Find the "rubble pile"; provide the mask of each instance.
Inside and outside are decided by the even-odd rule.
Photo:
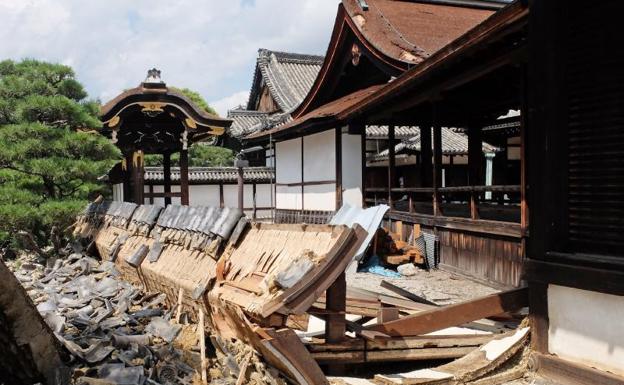
[[[202,207],[161,208],[121,203],[100,202],[89,206],[76,222],[75,233],[79,243],[65,250],[65,258],[39,262],[34,257],[17,259],[12,265],[16,278],[22,283],[42,317],[36,317],[46,330],[45,321],[68,353],[66,381],[57,384],[129,385],[134,384],[227,384],[314,385],[331,384],[320,365],[331,371],[342,365],[466,358],[460,368],[444,367],[450,377],[461,379],[492,371],[509,357],[492,359],[478,349],[505,340],[505,351],[513,355],[515,345],[524,345],[526,333],[514,335],[519,320],[510,314],[524,308],[528,301],[527,289],[518,289],[443,307],[386,281],[380,285],[399,297],[347,286],[346,271],[372,238],[366,228],[378,228],[368,220],[350,225],[297,225],[248,223],[237,210]],[[361,384],[409,383],[415,374],[401,374],[399,382],[371,373],[373,379],[341,380]],[[483,320],[501,314],[505,322]],[[81,250],[83,244],[101,260]]]
[[[24,287],[44,319],[58,339],[70,354],[69,375],[75,384],[107,384],[124,385],[147,384],[188,384],[201,383],[201,359],[198,346],[199,336],[196,325],[188,323],[188,318],[182,313],[182,323],[173,322],[178,309],[166,307],[164,293],[147,293],[120,279],[120,275],[112,262],[102,262],[81,253],[73,253],[65,258],[47,261],[46,266],[34,256],[25,255],[7,264]],[[215,342],[212,357],[207,358],[209,379],[215,384],[235,384],[242,375],[249,379],[248,384],[284,384],[275,369],[267,368],[249,346],[213,337],[209,340]]]

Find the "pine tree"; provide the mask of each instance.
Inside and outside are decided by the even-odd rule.
[[[73,70],[67,66],[31,60],[16,62],[8,60],[0,62],[0,241],[10,239],[17,231],[29,231],[41,246],[47,244],[47,238],[53,225],[63,229],[71,223],[75,215],[86,205],[87,200],[107,190],[97,179],[121,158],[118,149],[96,131],[101,125],[97,117],[98,103],[86,100],[87,95],[82,85],[76,80]]]

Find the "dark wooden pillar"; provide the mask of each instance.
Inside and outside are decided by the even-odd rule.
[[[300,157],[301,163],[301,212],[302,216],[305,209],[305,186],[304,165],[305,160],[304,151],[305,147],[304,146],[304,136],[302,136],[301,139]]]
[[[133,196],[133,201],[137,204],[144,204],[144,178],[143,155],[143,151],[139,150],[134,152],[132,156],[132,169],[131,176],[132,174]]]
[[[224,191],[223,182],[221,181],[219,185],[219,192],[220,204],[220,208],[224,208],[225,207],[224,202]]]
[[[238,167],[237,181],[238,189],[238,207],[242,212],[244,209],[244,176],[243,172],[244,172],[242,167]]]
[[[433,156],[432,151],[432,132],[431,128],[430,123],[426,122],[428,123],[422,125],[420,129],[421,153],[421,187],[432,187],[432,174],[433,176],[432,160]]]
[[[529,225],[529,207],[527,199],[527,186],[528,182],[527,167],[527,152],[526,150],[528,129],[527,131],[528,108],[528,97],[527,90],[528,74],[527,65],[523,64],[523,75],[521,91],[522,95],[522,101],[520,121],[520,133],[521,145],[520,150],[521,164],[520,191],[521,207],[521,231],[524,244]]]
[[[181,204],[189,206],[189,173],[188,166],[189,162],[188,155],[188,150],[183,149],[180,153],[180,177],[181,199]]]
[[[390,125],[388,129],[388,150],[389,155],[388,162],[388,205],[390,206],[390,210],[393,210],[393,201],[392,190],[395,186],[395,164],[396,160],[395,147],[395,125]]]
[[[342,207],[343,202],[342,191],[343,193],[342,174],[342,128],[336,128],[335,135],[335,163],[336,189],[336,212]]]
[[[365,208],[367,207],[366,196],[367,167],[366,166],[367,143],[366,138],[366,128],[364,125],[363,131],[361,135],[361,158],[362,166],[361,177],[362,177],[361,181],[362,201],[362,207]]]
[[[173,199],[167,194],[171,194],[171,154],[168,152],[163,153],[163,165],[164,183],[164,187],[165,199],[164,197],[165,206],[171,205]]]
[[[148,187],[149,187],[149,203],[153,205],[154,203],[154,187],[151,183]]]
[[[442,215],[441,206],[441,197],[438,190],[442,185],[442,143],[441,126],[434,117],[433,128],[433,156],[434,160],[433,165],[433,186],[434,190],[433,197],[433,212],[435,216]]]
[[[252,218],[255,220],[257,217],[257,188],[256,183],[253,183],[252,185],[253,205],[253,209]]]
[[[483,171],[484,158],[483,153],[482,133],[481,128],[477,125],[473,124],[468,129],[468,140],[469,186],[480,186],[484,184]],[[478,204],[479,197],[478,194],[471,190],[470,201],[470,210],[472,219],[479,219]]]
[[[124,155],[123,168],[123,200],[126,202],[134,202],[133,193],[133,182],[132,178],[133,168],[133,152]]]
[[[326,307],[327,315],[325,327],[325,343],[339,343],[345,339],[346,327],[346,277],[344,271],[333,284],[326,290]],[[341,375],[345,368],[344,365],[337,364],[333,364],[328,367],[331,375]]]

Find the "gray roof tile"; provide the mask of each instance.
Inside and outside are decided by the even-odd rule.
[[[224,183],[232,183],[237,181],[238,171],[237,167],[189,167],[189,181],[196,184],[199,183],[213,184]],[[272,180],[274,176],[273,169],[269,167],[249,167],[244,169],[243,174],[245,182],[268,183]],[[144,181],[149,182],[160,182],[164,181],[164,173],[162,167],[145,167]],[[174,182],[180,182],[180,171],[179,167],[171,167],[171,180]]]
[[[269,114],[257,111],[252,111],[241,108],[238,108],[233,110],[228,111],[228,118],[233,119],[233,123],[228,131],[231,136],[236,137],[241,137],[253,132],[254,132],[253,127],[267,119]]]
[[[249,110],[253,109],[260,95],[262,84],[267,84],[272,96],[283,112],[288,112],[299,105],[310,89],[317,76],[323,62],[323,57],[319,56],[272,51],[260,48],[253,83],[247,108]]]
[[[468,138],[466,134],[455,132],[450,128],[443,127],[442,130],[442,151],[444,155],[464,155],[468,154]],[[405,150],[416,151],[421,151],[420,134],[417,127],[418,134],[411,138],[406,140],[403,140],[395,146],[395,153],[399,153]],[[369,160],[374,161],[388,159],[389,152],[387,149],[370,157]],[[483,153],[491,153],[499,151],[499,148],[483,142]]]

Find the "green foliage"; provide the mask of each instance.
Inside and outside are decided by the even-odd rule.
[[[189,149],[189,165],[192,167],[204,167],[227,166],[232,166],[234,162],[235,156],[232,150],[226,148],[213,146],[202,143],[194,143]],[[147,155],[145,158],[145,166],[162,166],[162,156],[158,155]],[[172,155],[171,160],[172,166],[179,166],[179,154],[177,153]]]
[[[194,91],[187,88],[180,89],[173,87],[169,87],[172,89],[181,93],[193,102],[197,106],[209,113],[213,115],[218,116],[218,114],[206,101],[199,93]]]
[[[43,245],[53,224],[63,229],[72,222],[74,217],[85,205],[88,199],[105,189],[97,180],[121,157],[117,148],[94,130],[100,127],[97,103],[85,100],[87,95],[81,84],[75,79],[73,70],[67,66],[31,60],[16,62],[8,60],[0,62],[0,152],[0,241],[20,230],[30,231]]]

